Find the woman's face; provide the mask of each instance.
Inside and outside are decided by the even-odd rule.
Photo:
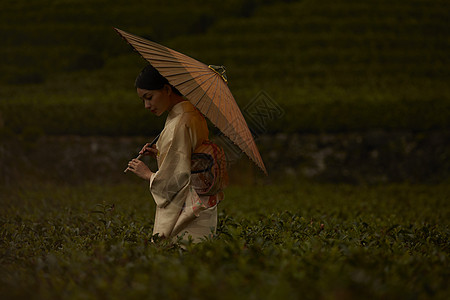
[[[158,90],[149,90],[137,88],[137,93],[139,97],[143,101],[145,108],[150,110],[154,115],[159,116],[161,115],[166,111],[170,110],[172,106],[170,100],[169,94],[167,89],[165,88]]]

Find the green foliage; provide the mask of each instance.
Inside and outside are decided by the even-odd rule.
[[[115,27],[122,28],[155,40],[165,40],[180,35],[203,33],[220,18],[249,16],[256,6],[274,1],[256,1],[252,0],[222,1],[191,0],[181,2],[172,0],[162,2],[154,0],[141,2],[119,1],[110,2],[102,0],[60,1],[38,0],[26,4],[10,1],[3,1],[0,5],[0,29],[2,65],[0,65],[0,78],[8,83],[17,84],[35,83],[21,79],[24,74],[9,71],[19,68],[24,72],[36,73],[43,78],[56,72],[83,69],[87,70],[101,68],[104,60],[130,51],[128,47],[111,28]]]
[[[0,292],[7,297],[42,299],[54,298],[69,299],[83,298],[134,299],[204,299],[295,298],[360,299],[365,298],[446,299],[450,292],[447,283],[449,264],[449,250],[448,196],[450,192],[448,185],[424,186],[399,185],[366,187],[358,186],[287,183],[254,187],[232,186],[226,192],[226,199],[220,204],[219,225],[215,237],[198,244],[185,243],[172,245],[164,241],[150,243],[154,205],[144,185],[99,186],[89,185],[74,187],[47,185],[9,188],[3,187],[0,210],[1,234]]]
[[[160,132],[163,127],[163,118],[151,117],[150,113],[144,110],[141,102],[134,93],[117,93],[113,94],[90,95],[85,97],[69,96],[65,98],[64,103],[60,103],[59,97],[51,96],[37,99],[33,97],[4,102],[0,106],[6,117],[5,126],[15,132],[21,133],[28,128],[36,127],[46,134],[106,135],[122,135],[131,134],[152,135]]]
[[[385,129],[440,130],[449,128],[450,103],[448,79],[449,75],[449,7],[446,1],[406,0],[384,1],[290,1],[250,0],[218,1],[193,0],[181,2],[169,1],[162,4],[158,1],[133,2],[117,1],[110,3],[102,0],[88,1],[54,1],[38,0],[26,5],[11,1],[2,2],[0,12],[0,36],[2,40],[0,72],[0,111],[4,117],[5,126],[18,134],[28,126],[40,127],[47,134],[144,134],[143,127],[136,127],[130,116],[138,123],[153,127],[156,123],[137,111],[125,101],[114,102],[118,95],[131,100],[133,80],[145,62],[111,29],[117,27],[159,42],[207,63],[226,66],[231,89],[241,108],[261,90],[265,90],[287,112],[281,121],[267,129],[272,132],[283,130],[309,132]],[[108,102],[113,111],[110,117],[100,106]],[[58,100],[58,109],[47,101],[48,96]]]
[[[374,129],[423,131],[444,129],[450,127],[450,102],[443,100],[442,90],[428,91],[428,99],[421,99],[425,92],[420,93],[415,87],[405,91],[386,92],[380,91],[375,92],[365,89],[350,90],[339,88],[322,90],[312,89],[278,90],[274,87],[266,86],[268,95],[284,110],[282,117],[266,122],[265,133],[288,132],[331,132],[362,131]],[[31,127],[39,128],[44,134],[109,135],[155,135],[163,128],[164,117],[157,118],[144,109],[134,90],[130,88],[126,90],[117,90],[84,94],[74,90],[70,96],[57,92],[53,95],[41,95],[32,91],[22,98],[0,102],[0,111],[4,117],[4,126],[13,132],[20,133]],[[239,103],[242,110],[257,95],[258,91],[249,90],[235,93],[236,99],[245,99]]]

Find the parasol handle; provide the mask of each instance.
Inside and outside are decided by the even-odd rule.
[[[151,147],[152,146],[156,143],[159,138],[160,134],[158,134],[150,144],[149,146]],[[140,154],[135,158],[139,160],[144,156]],[[124,173],[127,173],[128,169],[128,166],[124,171]]]

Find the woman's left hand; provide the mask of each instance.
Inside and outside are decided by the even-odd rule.
[[[128,164],[128,168],[126,169],[134,173],[139,177],[145,180],[150,180],[151,175],[153,174],[150,169],[149,169],[145,163],[137,159],[132,159]]]

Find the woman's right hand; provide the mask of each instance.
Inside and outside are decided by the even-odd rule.
[[[157,157],[158,151],[155,144],[154,143],[151,147],[149,142],[146,144],[145,144],[139,153],[140,155],[147,156],[149,155],[155,158]]]

